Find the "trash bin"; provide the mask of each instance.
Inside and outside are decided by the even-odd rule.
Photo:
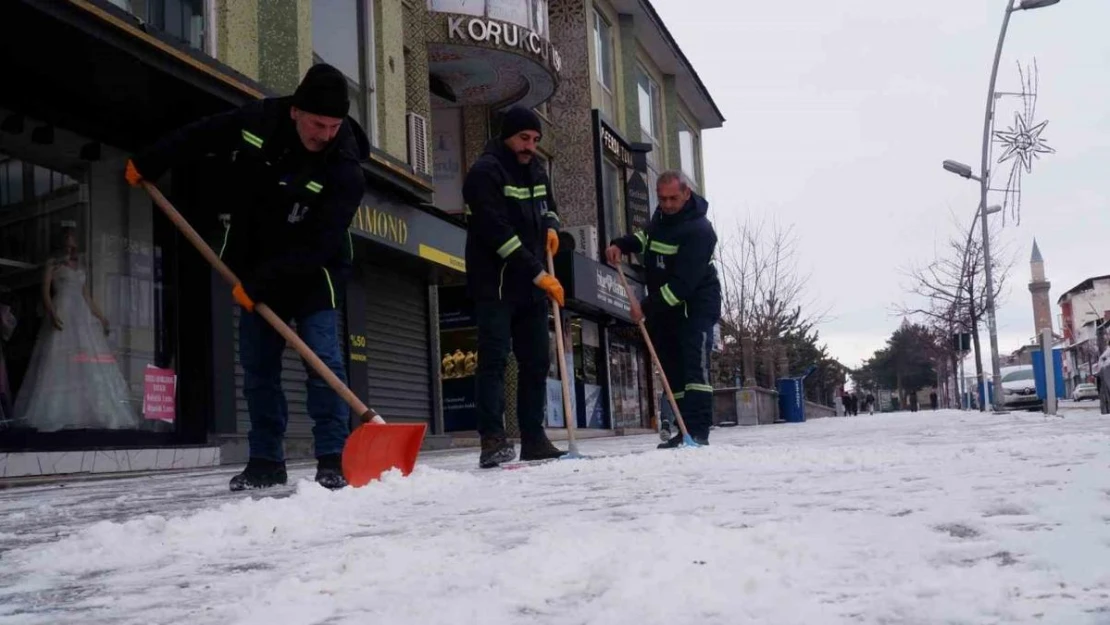
[[[803,387],[804,376],[797,378],[781,378],[777,380],[777,388],[779,395],[779,407],[781,416],[787,423],[800,423],[805,421],[805,407]]]

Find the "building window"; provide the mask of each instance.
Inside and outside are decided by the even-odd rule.
[[[694,189],[699,190],[701,185],[700,176],[701,154],[700,137],[691,125],[680,119],[678,136],[680,147],[681,169]]]
[[[464,143],[462,107],[447,107],[445,108],[433,108],[431,114],[432,123],[431,136],[435,201],[436,207],[449,214],[461,216],[464,214],[464,204],[462,191],[464,178],[466,173],[464,166]]]
[[[175,433],[174,401],[149,404],[143,400],[150,366],[163,369],[158,375],[173,375],[178,364],[171,340],[174,313],[169,304],[175,286],[166,281],[164,268],[170,266],[151,203],[140,190],[130,189],[122,177],[127,151],[102,144],[99,158],[90,162],[78,158],[76,148],[91,140],[57,126],[51,144],[32,144],[29,132],[0,135],[0,272],[0,448],[22,448],[56,444],[60,440],[84,442],[92,431],[103,437],[115,432],[133,441],[135,433],[163,436]]]
[[[622,173],[622,169],[608,159],[602,159],[602,187],[604,199],[604,209],[606,229],[606,241],[628,234],[628,230],[624,205],[624,187]]]
[[[377,145],[376,119],[376,97],[374,79],[375,56],[373,42],[373,5],[371,0],[312,0],[312,42],[314,63],[324,62],[336,67],[347,77],[351,103],[350,116],[359,122],[370,138],[373,144]]]
[[[614,51],[611,25],[595,10],[592,15],[594,24],[593,33],[595,57],[595,73],[600,95],[600,109],[605,117],[614,121],[616,108],[614,95],[615,89]]]
[[[657,204],[656,184],[659,173],[663,168],[662,163],[663,154],[662,141],[663,134],[661,90],[659,86],[642,67],[638,66],[637,71],[638,95],[640,126],[642,141],[652,144],[652,149],[647,155],[647,173],[650,205],[653,209]]]
[[[145,23],[185,43],[194,48],[212,54],[215,48],[209,42],[206,5],[206,0],[110,0],[112,4],[134,15]]]

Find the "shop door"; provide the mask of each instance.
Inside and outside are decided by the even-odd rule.
[[[422,422],[430,424],[433,417],[427,289],[427,283],[421,279],[403,275],[380,267],[366,266],[364,270],[367,307],[366,318],[368,386],[368,405],[381,414],[389,422],[409,423]]]

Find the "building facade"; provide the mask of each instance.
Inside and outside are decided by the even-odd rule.
[[[338,297],[350,387],[389,420],[428,423],[428,446],[459,444],[472,436],[475,335],[465,289],[462,177],[498,127],[499,113],[515,103],[533,107],[546,121],[542,145],[569,242],[557,257],[557,274],[567,288],[568,359],[574,360],[576,419],[581,427],[621,431],[651,426],[655,391],[648,361],[628,319],[628,304],[612,270],[597,261],[607,239],[644,223],[653,205],[654,177],[665,168],[681,168],[703,193],[700,132],[724,123],[707,92],[647,1],[541,0],[487,3],[434,0],[62,0],[52,3],[17,0],[0,4],[0,30],[12,88],[0,93],[0,374],[0,477],[198,467],[245,460],[248,423],[237,351],[238,310],[225,286],[141,191],[127,187],[122,174],[127,156],[158,136],[191,121],[265,96],[289,94],[312,63],[327,61],[349,76],[353,116],[372,140],[372,155],[363,166],[369,187],[350,230],[357,266]],[[217,244],[229,225],[211,199],[228,181],[214,163],[205,160],[174,169],[157,184],[209,241]],[[289,348],[283,374],[290,415],[286,447],[290,458],[310,456],[312,424],[305,409],[304,366]],[[548,425],[563,425],[554,360]],[[516,392],[511,367],[507,392]]]
[[[1106,322],[1110,319],[1110,276],[1099,276],[1086,279],[1061,295],[1057,302],[1060,308],[1060,326],[1063,337],[1063,366],[1069,394],[1074,390],[1074,386],[1085,381],[1093,381],[1093,367],[1107,343],[1105,335]]]

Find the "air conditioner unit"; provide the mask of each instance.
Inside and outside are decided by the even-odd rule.
[[[596,226],[590,225],[585,225],[581,226],[573,226],[565,229],[573,238],[575,242],[575,252],[586,256],[595,261],[599,261],[599,246],[598,235]]]
[[[422,175],[431,176],[432,170],[428,148],[428,122],[426,118],[413,112],[407,112],[408,140],[408,159],[415,172]]]

